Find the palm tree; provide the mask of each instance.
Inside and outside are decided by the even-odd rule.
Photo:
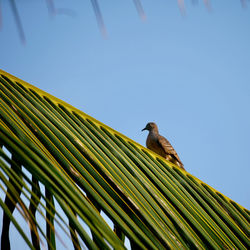
[[[48,249],[55,249],[58,239],[64,242],[63,234],[70,238],[75,249],[87,248],[92,249],[123,249],[129,246],[133,249],[164,249],[169,248],[202,249],[206,248],[245,249],[249,248],[249,211],[188,173],[123,135],[68,104],[9,74],[0,70],[0,165],[1,193],[5,195],[5,202],[1,196],[0,205],[3,211],[1,249],[10,249],[9,231],[10,223],[13,224],[30,249],[40,249],[45,241]],[[17,215],[13,213],[16,208],[29,225],[31,238],[23,229],[23,224],[17,221]]]

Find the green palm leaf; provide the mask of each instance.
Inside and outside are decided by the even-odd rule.
[[[249,245],[249,211],[218,192],[193,176],[116,131],[62,101],[3,71],[0,71],[0,165],[1,191],[6,194],[5,201],[0,198],[0,206],[4,212],[1,245],[3,249],[9,249],[9,226],[12,222],[30,248],[39,249],[46,241],[48,249],[55,249],[59,232],[64,231],[71,238],[73,248],[78,249],[86,247],[90,249],[125,248],[125,236],[129,239],[131,249],[201,248],[232,248],[247,249]],[[30,225],[31,237],[25,233],[13,214],[15,207]],[[103,211],[113,223],[108,224],[102,216]],[[46,224],[45,228],[37,218],[38,214]],[[45,190],[41,192],[40,185],[44,186]],[[23,197],[30,203],[24,202]],[[60,214],[61,209],[65,215]]]

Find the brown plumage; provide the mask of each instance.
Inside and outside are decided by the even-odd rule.
[[[141,131],[145,130],[148,130],[149,132],[146,142],[146,146],[153,151],[158,154],[182,168],[184,169],[184,166],[180,159],[178,155],[168,140],[164,137],[159,134],[158,128],[156,124],[152,122],[151,122],[146,125],[146,127]]]

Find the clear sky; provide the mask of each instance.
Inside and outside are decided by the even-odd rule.
[[[144,21],[140,18],[132,1],[116,0],[98,0],[108,35],[104,38],[98,28],[91,1],[74,0],[76,1],[54,0],[55,7],[59,10],[57,15],[49,15],[45,0],[22,0],[16,1],[26,38],[26,45],[20,41],[9,1],[5,0],[1,2],[2,18],[2,29],[0,33],[0,68],[32,84],[69,103],[141,144],[145,145],[147,132],[141,132],[148,121],[157,122],[161,134],[168,138],[178,153],[187,171],[250,210],[249,180],[250,166],[250,1],[246,2],[246,8],[242,8],[241,1],[231,0],[211,1],[211,11],[207,9],[202,1],[186,1],[186,15],[182,17],[176,1],[164,0],[155,1],[149,0],[141,0],[146,16]]]

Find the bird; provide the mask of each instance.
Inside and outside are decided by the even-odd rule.
[[[153,122],[149,122],[146,126],[142,131],[146,130],[150,131],[147,137],[146,144],[147,148],[151,150],[160,155],[169,161],[177,165],[181,168],[185,170],[184,166],[175,150],[168,140],[164,137],[159,134],[159,131],[157,125]]]

